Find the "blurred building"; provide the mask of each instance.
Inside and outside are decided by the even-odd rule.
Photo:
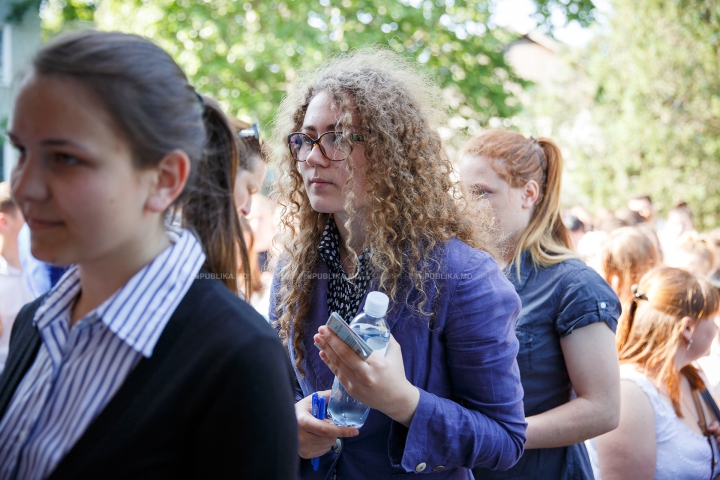
[[[4,137],[4,132],[11,115],[13,100],[23,73],[35,53],[41,45],[41,27],[39,15],[36,9],[30,8],[22,22],[18,23],[11,23],[6,20],[11,8],[12,0],[0,0],[0,129],[3,133],[2,144],[0,151],[0,180],[6,180],[15,161],[14,151]]]
[[[558,53],[562,45],[550,37],[538,31],[531,31],[508,45],[505,50],[505,59],[519,77],[533,82],[542,87],[546,87],[552,84],[567,67],[564,61],[559,57]]]

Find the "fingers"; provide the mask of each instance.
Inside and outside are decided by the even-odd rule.
[[[338,368],[343,369],[344,366],[356,372],[360,372],[367,368],[366,362],[364,361],[335,334],[326,327],[321,326],[319,332],[314,338],[315,342],[319,345],[326,358],[320,357],[327,361],[332,368],[333,365]]]
[[[358,435],[360,431],[356,428],[337,426],[329,421],[319,420],[309,415],[304,415],[298,418],[298,427],[305,432],[320,437],[330,438],[334,439],[340,437],[352,437]]]
[[[343,438],[357,436],[359,432],[358,428],[336,426],[329,420],[320,420],[313,417],[311,412],[312,404],[312,396],[307,396],[296,404],[296,414],[298,422],[299,436],[299,453],[302,458],[314,458],[325,454],[334,444],[338,436]],[[330,394],[330,390],[316,392],[321,396],[329,398]]]

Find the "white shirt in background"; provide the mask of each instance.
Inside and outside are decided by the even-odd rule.
[[[4,258],[0,255],[0,321],[2,324],[2,333],[0,333],[0,373],[3,370],[8,353],[10,336],[13,324],[18,313],[23,306],[35,298],[30,292],[22,278],[21,271],[9,265]]]

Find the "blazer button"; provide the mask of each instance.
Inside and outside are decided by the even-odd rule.
[[[423,472],[426,468],[426,464],[425,462],[421,462],[415,467],[415,471],[418,473]]]
[[[338,438],[332,448],[335,453],[339,455],[342,450],[342,442],[340,438]]]
[[[441,465],[439,465],[435,467],[431,470],[436,471],[440,471],[444,469],[445,467]]]

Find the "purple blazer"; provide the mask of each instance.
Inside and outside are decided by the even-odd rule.
[[[478,466],[503,470],[512,467],[522,455],[526,428],[523,404],[523,392],[516,358],[519,346],[514,327],[521,305],[514,288],[488,254],[476,250],[454,238],[434,256],[440,263],[439,271],[424,280],[428,295],[427,310],[435,314],[431,321],[406,305],[414,305],[420,295],[417,291],[410,292],[409,276],[403,279],[399,296],[392,300],[387,322],[393,335],[401,346],[406,376],[420,391],[420,401],[411,425],[407,428],[373,409],[358,437],[342,439],[342,445],[332,449],[321,458],[319,471],[313,471],[308,460],[301,461],[300,479],[331,479],[336,472],[338,479],[370,478],[374,479],[395,478],[419,473],[439,479],[472,479],[471,468]],[[334,375],[319,357],[311,336],[327,321],[328,266],[321,260],[314,274],[311,307],[305,328],[304,351],[304,378],[295,370],[297,379],[296,401],[315,392],[332,388]],[[276,320],[274,301],[270,309],[270,321]],[[275,300],[278,287],[276,276],[271,297]],[[375,289],[378,283],[371,283],[369,291]]]

